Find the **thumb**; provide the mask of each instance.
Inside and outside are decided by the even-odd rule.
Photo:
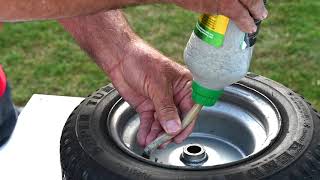
[[[181,129],[181,123],[176,105],[174,103],[173,96],[173,92],[169,89],[171,88],[166,88],[166,90],[165,91],[159,90],[155,95],[153,99],[154,106],[157,114],[157,118],[165,132],[171,135],[175,135],[179,133]]]

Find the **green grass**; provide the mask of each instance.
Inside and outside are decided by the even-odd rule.
[[[19,105],[25,104],[32,94],[37,93],[77,96],[84,96],[107,83],[108,79],[74,42],[70,36],[54,21],[40,22],[13,24],[6,24],[0,35],[0,62],[4,65],[13,88],[14,100]],[[320,2],[309,0],[284,0],[279,2],[270,3],[269,7],[270,17],[263,24],[252,62],[251,71],[270,78],[281,83],[303,95],[320,110],[320,14]],[[148,42],[170,57],[181,63],[183,50],[186,43],[195,24],[198,15],[170,5],[154,5],[127,8],[125,12],[134,30]]]

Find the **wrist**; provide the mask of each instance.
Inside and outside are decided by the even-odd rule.
[[[91,55],[94,60],[107,75],[112,79],[113,75],[113,73],[116,69],[120,70],[120,66],[123,61],[127,61],[131,58],[133,53],[137,48],[138,41],[142,41],[135,35],[127,35],[126,38],[120,38],[114,41],[110,42],[102,42],[103,46],[98,48],[94,48],[92,53],[90,53]]]
[[[60,23],[64,26],[66,30],[70,32],[81,47],[83,49],[88,53],[97,64],[105,73],[109,74],[112,70],[120,61],[124,60],[123,56],[127,49],[131,49],[133,42],[138,40],[139,38],[130,28],[120,10],[113,10],[115,11],[102,12],[93,15],[73,18],[69,19],[60,20]]]

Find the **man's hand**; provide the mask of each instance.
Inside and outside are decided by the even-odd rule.
[[[260,20],[267,18],[268,12],[264,5],[263,0],[171,0],[176,4],[184,8],[203,13],[214,14],[221,14],[226,16],[232,19],[242,31],[250,33],[256,32],[257,28],[254,22],[254,18]]]
[[[191,85],[192,77],[190,72],[185,68],[169,59],[142,41],[136,41],[129,45],[123,53],[123,57],[117,66],[113,67],[109,74],[115,86],[125,100],[127,100],[136,110],[139,113],[141,122],[137,137],[140,145],[144,146],[153,141],[156,137],[165,132],[176,136],[181,131],[181,122],[180,117],[182,117],[190,110],[193,105],[191,98]],[[190,126],[177,136],[174,139],[176,143],[181,143],[192,131],[194,124],[193,122]]]
[[[191,85],[192,77],[189,71],[184,67],[172,61],[148,45],[133,33],[120,11],[109,11],[90,16],[73,18],[60,21],[64,26],[74,37],[82,48],[89,54],[111,79],[116,88],[128,103],[136,109],[140,116],[141,124],[137,136],[139,144],[143,146],[148,144],[161,134],[165,132],[174,135],[178,135],[173,139],[177,143],[182,142],[193,130],[194,122],[181,133],[181,118],[190,110],[193,105],[191,98]]]

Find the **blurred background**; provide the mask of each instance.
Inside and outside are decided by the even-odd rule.
[[[53,21],[6,24],[0,32],[0,61],[4,68],[13,89],[14,102],[22,107],[34,93],[74,96],[85,96],[111,81],[103,73],[78,46],[59,24]],[[263,24],[255,50],[250,71],[270,78],[281,83],[306,97],[319,111],[320,108],[320,1],[312,0],[283,0],[270,2],[268,6],[269,12],[269,18]],[[179,63],[183,63],[182,55],[184,48],[195,25],[198,14],[186,11],[180,8],[170,5],[146,5],[148,6],[131,7],[124,10],[127,17],[134,30],[144,39],[165,54]]]

